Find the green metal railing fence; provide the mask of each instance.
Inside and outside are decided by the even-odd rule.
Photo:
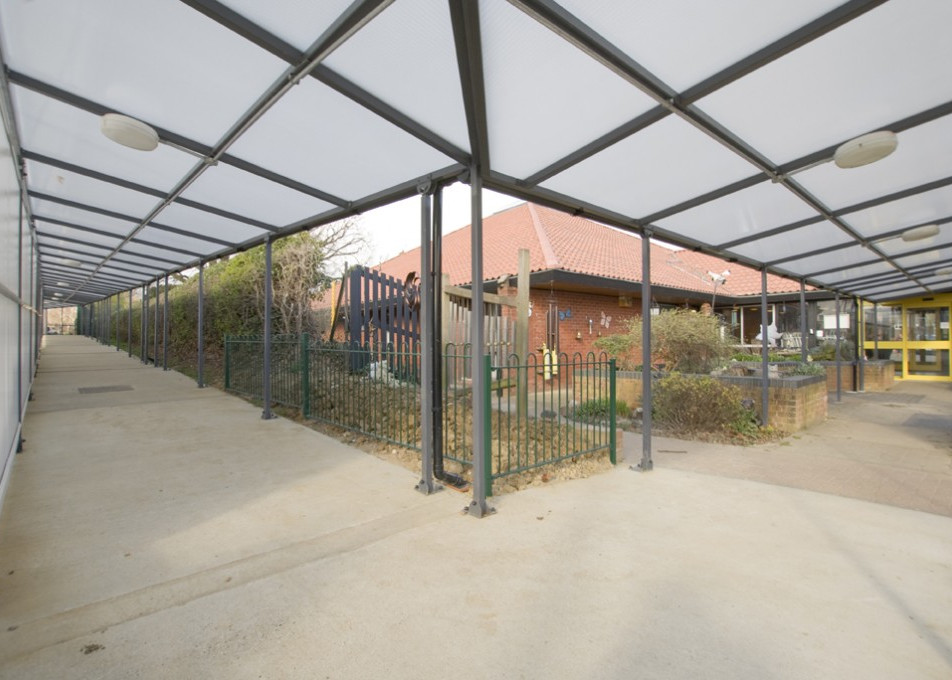
[[[615,363],[602,354],[553,355],[544,360],[532,355],[523,360],[512,354],[500,365],[493,365],[490,356],[484,357],[483,368],[487,386],[484,423],[487,488],[491,490],[492,480],[570,458],[605,451],[613,464],[616,460],[615,421]],[[418,347],[402,348],[311,341],[307,335],[272,337],[272,397],[276,403],[299,409],[306,417],[412,449],[421,450],[420,395],[420,355]],[[473,416],[469,345],[448,345],[443,356],[443,456],[464,466],[472,466]],[[259,400],[262,396],[263,344],[260,336],[227,336],[225,342],[225,388]]]

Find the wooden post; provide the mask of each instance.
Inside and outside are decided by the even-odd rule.
[[[527,416],[528,392],[528,364],[529,342],[528,331],[530,259],[529,249],[520,249],[518,255],[517,294],[515,341],[515,350],[518,357],[519,372],[518,379],[517,413],[520,423]]]

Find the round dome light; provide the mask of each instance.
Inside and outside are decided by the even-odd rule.
[[[841,168],[855,168],[878,161],[892,153],[898,147],[898,139],[895,133],[888,131],[875,131],[848,141],[837,148],[833,157],[836,165]]]
[[[901,235],[902,240],[908,242],[918,241],[930,238],[936,236],[940,230],[939,226],[935,224],[929,224],[905,230]]]
[[[106,113],[101,118],[101,131],[106,137],[115,142],[134,149],[145,151],[152,151],[157,147],[159,139],[156,131],[150,126],[143,122],[125,115],[114,113]]]

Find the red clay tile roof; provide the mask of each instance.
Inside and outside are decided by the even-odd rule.
[[[530,249],[530,271],[560,270],[631,282],[642,281],[641,242],[637,235],[539,205],[525,203],[484,218],[483,225],[484,280],[494,280],[505,274],[515,275],[517,271],[517,253],[520,248]],[[760,271],[704,254],[685,250],[674,250],[652,243],[651,250],[651,280],[655,285],[700,292],[713,292],[710,272],[730,271],[727,281],[718,288],[719,293],[732,296],[759,295],[761,288]],[[471,281],[470,226],[443,236],[443,270],[454,284],[465,284]],[[420,248],[415,248],[381,264],[376,268],[402,279],[409,271],[418,271],[420,266]],[[768,274],[768,293],[798,292],[800,283]]]

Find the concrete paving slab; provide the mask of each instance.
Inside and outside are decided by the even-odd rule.
[[[211,390],[198,401],[161,400],[151,404],[117,404],[28,415],[32,447],[18,459],[0,523],[0,678],[707,678],[949,678],[952,669],[952,518],[756,481],[660,467],[651,473],[632,473],[624,465],[597,477],[533,488],[493,499],[499,514],[479,521],[459,513],[467,498],[448,491],[425,498],[412,490],[413,475],[285,420],[261,421],[253,406]]]

